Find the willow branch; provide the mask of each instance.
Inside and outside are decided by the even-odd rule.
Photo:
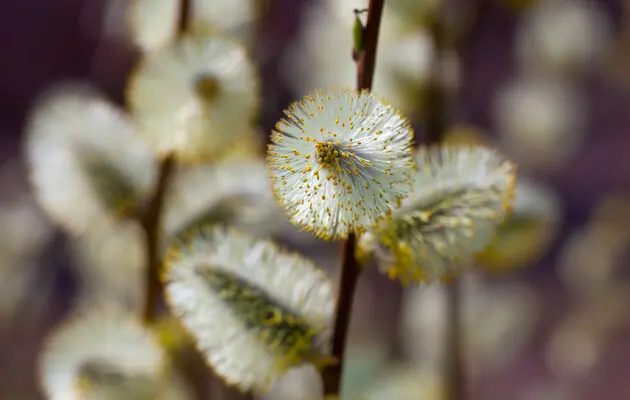
[[[447,334],[445,342],[445,364],[446,400],[464,400],[466,397],[466,384],[464,362],[463,334],[462,323],[461,280],[457,278],[446,287],[446,296]]]
[[[335,365],[328,367],[323,371],[324,392],[327,395],[339,395],[340,393],[346,344],[351,317],[354,295],[360,272],[360,266],[354,255],[356,244],[356,239],[355,235],[351,234],[343,245],[342,252],[342,261],[341,270],[340,289],[335,316],[333,341],[332,346],[332,354],[338,361]]]
[[[456,89],[445,82],[443,74],[444,58],[449,50],[461,52],[463,43],[452,43],[447,36],[448,23],[447,18],[447,5],[443,4],[431,26],[432,35],[436,53],[433,63],[431,81],[427,89],[425,105],[427,111],[425,124],[426,144],[436,144],[441,142],[451,121],[449,117],[453,106]],[[464,400],[466,396],[466,382],[464,370],[462,333],[460,280],[456,278],[446,287],[446,306],[444,311],[446,315],[447,333],[444,343],[444,349],[445,365],[444,369],[446,396],[446,400]]]
[[[332,355],[339,361],[333,366],[327,367],[323,372],[324,391],[325,395],[340,395],[345,352],[355,291],[361,268],[355,256],[356,238],[355,234],[350,234],[343,246],[339,297],[335,314],[334,330],[332,346]],[[373,80],[377,51],[377,45],[384,0],[370,0],[366,24],[363,34],[363,47],[357,57],[357,90],[371,89]]]
[[[159,244],[162,212],[166,193],[169,181],[175,166],[175,157],[171,154],[164,158],[160,164],[157,182],[154,191],[150,197],[146,210],[141,219],[141,225],[145,234],[145,241],[147,253],[146,286],[147,291],[143,316],[145,321],[149,323],[153,323],[157,317],[158,311],[158,307],[161,301],[163,288],[159,275],[161,264],[161,258]],[[180,10],[178,22],[178,35],[181,36],[185,34],[187,30],[192,7],[191,0],[180,0]]]
[[[464,342],[465,334],[463,318],[462,278],[457,278],[446,287],[446,311],[447,335],[445,341],[445,360],[446,400],[465,400],[467,396],[467,383],[465,363],[465,347]],[[435,25],[434,34],[437,40],[436,45],[439,57],[444,57],[447,51],[453,51],[459,62],[463,63],[465,58],[469,59],[473,57],[475,41],[480,35],[482,21],[486,18],[490,6],[488,0],[477,0],[470,10],[474,13],[472,25],[467,29],[466,34],[448,39],[445,34],[445,29],[448,28],[446,19],[447,5],[442,5],[439,23]],[[449,113],[454,108],[456,96],[461,99],[463,91],[461,87],[456,87],[446,84],[442,79],[440,84],[434,85],[434,99],[439,99],[438,108],[435,112],[436,118],[429,126],[429,141],[440,141],[450,122]],[[469,71],[464,68],[462,75],[464,85],[468,83]],[[438,84],[439,79],[435,79]]]
[[[180,10],[177,28],[179,36],[183,36],[187,32],[189,23],[190,23],[192,11],[192,0],[180,0]]]
[[[380,29],[380,24],[383,12],[384,0],[370,0],[368,9],[367,20],[363,35],[363,48],[358,57],[357,68],[357,89],[371,89],[373,80],[376,62],[378,38]]]
[[[444,86],[444,81],[442,78],[442,69],[444,53],[446,52],[446,40],[443,23],[443,19],[439,14],[431,24],[431,34],[434,43],[435,53],[431,68],[431,78],[425,93],[425,97],[424,106],[426,110],[425,123],[425,142],[427,145],[436,144],[441,142],[448,126],[448,120],[447,99],[448,95],[447,90]]]
[[[159,277],[159,273],[161,265],[161,258],[159,244],[160,235],[161,218],[165,195],[169,181],[175,166],[175,161],[173,156],[169,156],[161,162],[156,187],[147,207],[146,212],[142,220],[142,225],[145,235],[145,239],[147,254],[146,283],[147,292],[146,296],[145,307],[143,313],[144,320],[149,323],[153,323],[157,317],[159,304],[162,296],[162,285]]]

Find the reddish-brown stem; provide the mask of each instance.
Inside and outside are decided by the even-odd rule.
[[[339,361],[334,365],[327,368],[323,371],[324,390],[326,395],[332,394],[339,395],[341,388],[341,382],[346,344],[351,317],[354,295],[359,276],[361,271],[360,266],[355,257],[356,236],[351,233],[342,248],[342,257],[340,287],[340,291],[335,316],[334,331],[332,347],[332,355]]]
[[[363,50],[358,54],[357,71],[357,89],[371,89],[374,76],[376,62],[378,38],[380,29],[380,24],[383,11],[384,0],[370,0],[368,9],[367,20],[363,35]]]
[[[342,248],[342,258],[339,297],[335,314],[334,330],[332,346],[332,354],[338,361],[336,365],[325,368],[322,374],[324,385],[324,395],[340,395],[346,345],[352,310],[354,295],[361,268],[355,256],[356,238],[355,234],[350,234]],[[372,85],[377,53],[377,46],[384,0],[370,0],[368,8],[367,22],[363,34],[363,47],[357,57],[357,90],[371,89]]]

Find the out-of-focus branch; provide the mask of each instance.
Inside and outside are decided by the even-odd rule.
[[[172,154],[165,157],[160,163],[158,177],[154,191],[150,197],[145,213],[141,218],[141,224],[145,234],[147,255],[146,282],[147,295],[143,315],[146,322],[151,323],[155,321],[158,311],[158,307],[161,300],[162,292],[162,286],[159,277],[159,272],[161,264],[161,258],[159,244],[162,212],[167,189],[170,178],[175,168],[175,158]],[[179,37],[184,35],[188,28],[192,6],[192,0],[180,0],[180,9],[177,28]]]
[[[154,323],[158,314],[158,308],[161,301],[162,293],[162,285],[159,276],[159,272],[161,265],[161,258],[159,244],[159,238],[161,222],[161,218],[166,191],[171,176],[175,166],[175,160],[173,156],[167,156],[160,164],[158,179],[154,192],[150,199],[146,212],[141,221],[145,236],[147,255],[146,282],[146,298],[143,313],[144,320],[148,323]]]
[[[486,10],[487,5],[485,0],[479,0],[473,5],[474,19],[464,35],[460,32],[458,36],[448,35],[448,29],[453,29],[452,22],[449,18],[449,4],[445,2],[431,27],[432,35],[434,39],[436,56],[434,61],[431,82],[428,88],[425,106],[427,111],[425,124],[426,144],[436,144],[441,142],[450,124],[456,103],[456,98],[459,88],[456,82],[449,82],[446,75],[447,57],[455,56],[458,63],[462,61],[466,51],[470,51],[471,41],[478,36],[478,24],[482,10]],[[462,327],[461,281],[456,277],[446,288],[446,306],[444,311],[446,315],[447,333],[444,343],[445,368],[444,372],[446,395],[447,400],[465,400],[467,388],[465,371],[463,341],[464,333]],[[468,75],[463,73],[463,78]]]
[[[165,199],[170,180],[176,168],[176,160],[174,155],[170,154],[161,160],[156,184],[144,213],[141,217],[141,225],[144,230],[147,255],[146,282],[146,299],[143,314],[145,322],[154,324],[159,314],[159,308],[163,300],[163,286],[159,275],[161,267],[160,241],[161,223]],[[189,384],[195,398],[199,400],[209,399],[210,388],[208,382],[210,375],[203,360],[192,346],[181,350],[182,354],[174,360],[183,377]],[[192,8],[192,0],[181,0],[178,22],[178,35],[182,36],[187,32]]]

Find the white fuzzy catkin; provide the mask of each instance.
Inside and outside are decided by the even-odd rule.
[[[283,252],[272,243],[254,238],[220,226],[208,226],[189,233],[188,237],[171,245],[166,256],[164,277],[167,302],[174,313],[193,336],[208,365],[229,384],[244,390],[265,393],[279,380],[288,369],[306,363],[318,363],[318,354],[327,352],[320,345],[327,342],[335,301],[332,284],[328,277],[311,262],[296,254]]]
[[[286,117],[277,123],[268,152],[268,164],[275,194],[294,224],[324,239],[342,239],[353,233],[363,232],[373,227],[400,205],[401,200],[409,193],[415,168],[412,155],[413,133],[409,122],[394,108],[367,91],[334,88],[314,92],[300,101],[293,103],[285,113]]]
[[[40,204],[53,220],[73,234],[81,234],[94,225],[109,224],[118,217],[124,206],[130,205],[149,190],[153,182],[156,170],[155,158],[149,147],[135,134],[129,120],[122,110],[110,103],[96,89],[86,84],[74,82],[58,84],[44,93],[36,103],[28,119],[26,131],[26,157],[30,170],[30,179]]]
[[[127,90],[131,113],[140,135],[148,141],[161,157],[173,153],[182,161],[205,161],[226,154],[230,147],[254,130],[253,119],[257,114],[260,103],[260,84],[256,70],[244,47],[235,41],[211,34],[191,34],[147,54],[131,77]]]
[[[455,275],[472,263],[476,254],[488,245],[511,207],[515,178],[515,166],[493,151],[483,147],[444,147],[421,148],[417,151],[416,160],[418,167],[413,192],[404,200],[402,208],[394,213],[393,219],[386,221],[377,229],[362,236],[359,243],[360,249],[367,253],[373,250],[381,269],[392,277],[405,283],[443,279]]]
[[[155,390],[159,391],[160,381],[167,365],[166,357],[153,334],[143,326],[135,316],[113,305],[101,303],[87,307],[63,323],[52,332],[43,349],[40,361],[39,375],[42,388],[48,400],[84,400],[83,391],[85,383],[81,377],[83,369],[89,364],[93,364],[96,368],[100,365],[105,369],[113,369],[119,375],[120,380],[109,382],[89,382],[92,390],[103,395],[102,399],[111,399],[106,393],[125,393],[129,399],[135,399],[128,391],[141,390],[142,392]]]

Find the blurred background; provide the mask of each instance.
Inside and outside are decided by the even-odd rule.
[[[449,126],[444,141],[494,145],[519,165],[519,175],[513,216],[478,262],[479,267],[462,277],[466,372],[470,399],[488,400],[523,399],[630,399],[630,314],[627,309],[630,299],[630,169],[630,3],[626,0],[392,0],[387,2],[380,37],[374,91],[391,101],[413,120],[420,145],[425,139],[426,122],[433,117],[436,81],[446,92]],[[84,260],[98,253],[102,264],[114,263],[103,249],[110,242],[70,240],[49,220],[34,197],[23,155],[24,124],[36,98],[52,84],[69,79],[89,82],[122,107],[127,79],[142,54],[127,24],[128,0],[22,0],[1,2],[0,13],[0,399],[41,399],[36,372],[37,356],[46,335],[69,311],[80,292]],[[370,267],[361,279],[353,319],[346,393],[367,388],[373,399],[439,399],[444,292],[440,284],[403,289]],[[250,13],[238,7],[225,8],[223,18],[236,21],[233,28],[242,33],[262,76],[261,138],[263,142],[286,106],[312,90],[334,84],[355,85],[355,71],[351,56],[353,8],[365,8],[365,2],[345,0],[269,0]],[[338,262],[337,245],[301,236],[285,244],[311,256],[334,273]],[[206,0],[206,8],[230,0]]]

